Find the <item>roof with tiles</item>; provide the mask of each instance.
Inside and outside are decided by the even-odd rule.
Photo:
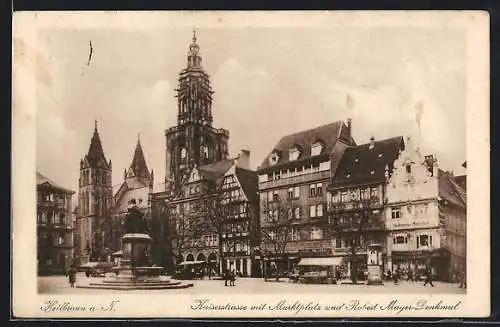
[[[252,202],[258,201],[258,194],[257,196],[258,188],[258,181],[257,174],[255,171],[244,169],[236,166],[235,173],[237,178],[240,184],[242,189],[246,196],[249,201]]]
[[[454,177],[451,173],[443,171],[442,169],[438,169],[439,193],[439,197],[451,203],[460,207],[466,207],[467,202],[466,197],[466,193],[464,189],[460,185],[454,181]]]
[[[51,188],[52,190],[56,192],[70,194],[74,194],[75,192],[59,185],[50,179],[38,172],[36,172],[36,179],[37,187],[43,186]]]
[[[356,146],[348,147],[345,151],[333,178],[332,183],[333,187],[338,187],[356,184],[361,184],[382,182],[386,180],[386,170],[392,172],[394,162],[399,155],[400,151],[404,151],[404,140],[402,136],[396,137],[368,143]]]
[[[338,140],[341,140],[347,144],[355,145],[355,141],[350,135],[347,125],[341,121],[337,121],[332,123],[324,125],[311,129],[287,135],[281,138],[280,140],[273,149],[262,162],[258,169],[260,171],[284,165],[291,162],[289,150],[295,147],[299,149],[299,155],[296,161],[300,161],[312,158],[313,157],[311,153],[312,147],[315,143],[320,143],[323,147],[319,155],[329,155]],[[276,164],[270,166],[269,159],[274,153],[278,154],[279,159]]]

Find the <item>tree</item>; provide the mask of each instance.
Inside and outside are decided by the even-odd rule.
[[[261,227],[261,234],[264,246],[267,251],[269,247],[276,258],[281,258],[284,262],[286,251],[286,247],[292,237],[293,227],[290,221],[295,214],[295,210],[300,210],[299,206],[294,208],[292,200],[281,198],[276,194],[273,201],[264,200],[261,205],[263,214],[266,218],[265,222]],[[282,270],[280,266],[277,263],[276,281],[279,281],[279,277]],[[267,281],[267,271],[265,277]]]
[[[366,248],[365,243],[367,233],[370,227],[370,218],[373,211],[370,207],[370,203],[366,201],[362,200],[354,202],[354,207],[359,209],[352,211],[349,215],[345,214],[345,207],[341,204],[337,204],[331,209],[334,216],[334,230],[338,236],[343,235],[350,235],[347,242],[349,247],[349,260],[351,268],[350,271],[350,279],[356,285],[358,281],[359,263],[357,257],[358,253]],[[341,216],[348,217],[347,221],[341,222],[340,220]]]
[[[228,219],[230,215],[230,204],[224,192],[218,189],[211,195],[204,198],[202,206],[206,214],[207,230],[212,230],[216,233],[218,242],[219,266],[222,274],[224,268],[225,256],[223,246],[225,241],[223,237],[225,233]]]
[[[167,205],[166,212],[168,222],[168,238],[172,244],[169,248],[170,255],[177,261],[182,255],[183,250],[191,246],[193,242],[199,238],[203,229],[203,222],[200,218],[200,212],[195,210],[191,211],[186,208],[181,204],[176,205]]]

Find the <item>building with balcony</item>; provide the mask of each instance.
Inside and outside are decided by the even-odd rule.
[[[37,262],[38,274],[63,274],[66,270],[73,262],[74,249],[73,238],[72,196],[75,192],[65,188],[37,172]]]
[[[332,246],[327,229],[328,225],[328,220],[326,212],[326,188],[330,178],[331,170],[336,168],[346,148],[355,144],[351,134],[351,120],[346,124],[340,121],[285,136],[277,143],[263,161],[257,171],[259,182],[260,206],[260,222],[262,233],[260,252],[263,260],[262,269],[266,271],[274,266],[283,271],[288,271],[301,257],[328,256],[332,254]]]
[[[453,175],[438,168],[438,162],[433,155],[423,156],[411,140],[407,139],[407,147],[400,155],[394,164],[393,173],[388,182],[387,191],[387,205],[385,210],[387,234],[388,267],[393,270],[397,268],[403,271],[411,270],[416,275],[424,275],[429,268],[438,280],[452,281],[457,280],[461,273],[465,274],[466,266],[466,196],[465,191],[455,179]]]
[[[377,141],[372,137],[369,143],[349,147],[345,150],[341,159],[328,184],[327,206],[328,218],[328,230],[332,238],[333,251],[332,256],[343,256],[343,271],[345,275],[357,278],[363,278],[366,270],[367,254],[367,246],[373,244],[381,244],[385,249],[385,223],[384,208],[387,182],[390,177],[394,163],[405,146],[403,137],[398,137]]]

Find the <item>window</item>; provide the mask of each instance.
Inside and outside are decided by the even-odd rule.
[[[310,207],[310,217],[312,218],[316,217],[316,207],[317,206],[313,205],[311,206]]]
[[[369,200],[370,198],[370,190],[369,188],[365,188],[361,190],[361,199],[364,200]]]
[[[316,195],[318,196],[322,196],[322,183],[317,183],[316,186]]]
[[[268,202],[272,202],[273,200],[273,192],[271,191],[270,190],[267,194],[267,200]]]
[[[294,211],[295,215],[295,219],[300,219],[300,208],[298,207],[296,207]]]
[[[294,196],[294,190],[293,188],[289,188],[288,191],[288,199],[292,199]]]
[[[180,155],[181,155],[181,159],[185,159],[187,155],[187,152],[185,148],[181,148]]]
[[[400,208],[391,208],[391,216],[393,219],[400,218],[401,218],[401,212]]]
[[[298,229],[292,229],[290,232],[290,237],[292,241],[299,241],[300,239],[300,234]]]
[[[371,198],[377,198],[378,196],[378,188],[376,187],[372,187],[371,190]]]
[[[429,240],[429,236],[427,235],[420,235],[419,240],[419,246],[429,246],[430,244]]]
[[[404,244],[408,242],[407,237],[403,236],[397,236],[393,238],[393,243],[396,244]]]
[[[64,237],[60,234],[59,236],[58,234],[57,244],[60,245],[64,244]]]
[[[275,172],[274,175],[274,180],[279,180],[281,176],[279,171],[277,172]]]
[[[62,225],[63,224],[65,223],[65,215],[64,213],[60,213],[59,215],[59,219],[58,223]]]
[[[335,247],[338,248],[342,248],[342,239],[339,237],[338,236],[335,240]]]
[[[272,200],[275,201],[279,201],[279,196],[277,191],[273,191],[272,194]]]
[[[291,150],[290,148],[289,155],[289,159],[290,161],[294,161],[298,159],[299,155],[299,152],[297,148],[292,148]]]
[[[322,148],[322,144],[318,142],[314,144],[313,143],[311,150],[311,156],[316,156],[321,154]]]
[[[342,192],[341,193],[341,202],[348,202],[348,196],[346,191]]]
[[[322,230],[316,227],[313,227],[310,232],[310,238],[311,240],[315,240],[322,239],[323,238],[322,234]]]
[[[294,186],[294,198],[299,198],[300,196],[300,189],[297,185],[295,188]]]
[[[287,218],[289,219],[293,219],[294,217],[293,210],[292,208],[288,208],[287,213]]]
[[[359,198],[359,190],[351,190],[351,200],[354,201],[358,200]]]
[[[410,174],[411,172],[411,166],[412,165],[408,164],[406,166],[406,173]]]
[[[275,153],[271,155],[269,159],[269,163],[270,165],[274,165],[278,162],[279,158],[277,154]]]
[[[315,197],[316,195],[316,188],[315,184],[311,184],[313,185],[310,185],[310,192],[309,196],[311,197]]]
[[[318,206],[317,204],[317,207],[316,211],[317,217],[322,217],[323,215],[323,204],[319,204]]]
[[[201,148],[201,154],[202,158],[208,158],[208,148],[204,145],[202,145]]]

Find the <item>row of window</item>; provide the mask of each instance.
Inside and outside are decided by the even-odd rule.
[[[335,238],[335,247],[338,248],[345,248],[352,247],[354,242],[355,247],[356,246],[364,247],[365,244],[369,245],[374,244],[380,244],[381,242],[381,238],[376,235],[371,235],[370,237],[366,238],[362,236],[360,238],[356,238],[348,236],[339,236]]]
[[[66,196],[64,195],[55,194],[51,193],[44,193],[38,192],[37,195],[37,200],[40,202],[56,202],[59,204],[65,205],[66,201]]]
[[[290,149],[289,150],[289,161],[293,161],[298,160],[299,157],[301,152],[299,148],[295,146]],[[311,156],[316,156],[321,154],[323,148],[323,144],[321,142],[317,142],[312,145],[311,150]],[[272,165],[276,164],[279,160],[279,156],[277,153],[273,153],[270,157],[268,162]]]
[[[416,246],[417,248],[427,246],[432,246],[432,235],[427,235],[423,234],[425,235],[418,235],[416,238]],[[394,237],[393,238],[393,244],[409,244],[408,235],[399,235]]]
[[[357,188],[348,190],[339,191],[335,191],[331,194],[332,195],[328,194],[329,202],[336,203],[344,203],[354,201],[379,199],[379,192],[378,187],[367,187],[362,189]]]
[[[323,195],[323,185],[324,184],[320,183],[309,184],[309,196],[312,197],[319,197]],[[300,189],[299,185],[294,187],[289,187],[287,190],[287,199],[296,199],[300,198]],[[266,192],[267,196],[266,195],[268,203],[269,202],[278,201],[280,200],[278,191],[274,190],[275,191],[270,191]]]
[[[249,251],[249,247],[248,242],[242,242],[234,241],[236,242],[232,242],[226,243],[228,242],[223,242],[222,246],[223,252],[247,252]]]
[[[422,204],[418,206],[418,210],[415,210],[414,206],[410,205],[409,204],[404,211],[402,207],[395,207],[391,208],[391,218],[394,219],[398,219],[403,217],[404,216],[404,212],[406,209],[406,211],[409,215],[413,215],[414,214],[418,217],[424,217],[427,213],[429,206],[429,204]]]
[[[327,171],[331,168],[329,162],[324,162],[319,164],[314,164],[307,166],[303,166],[295,168],[292,168],[267,174],[268,175],[259,175],[259,183],[294,177],[315,173],[323,171]]]
[[[310,240],[319,240],[323,239],[323,231],[321,228],[317,227],[312,227],[311,229],[305,230],[300,231],[300,230],[295,228],[290,230],[289,233],[288,237],[291,241]],[[277,238],[277,233],[271,230],[268,234],[270,240],[276,240]],[[283,238],[286,237],[283,233]]]
[[[37,214],[37,222],[40,224],[56,224],[61,225],[66,224],[66,214],[64,213],[48,212],[50,213],[43,211],[38,211]]]
[[[39,240],[42,244],[49,245],[61,245],[65,244],[65,236],[63,232],[55,232],[51,233],[47,232],[40,232],[39,236]]]

